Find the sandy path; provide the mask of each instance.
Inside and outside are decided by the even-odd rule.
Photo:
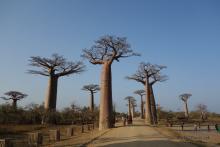
[[[135,121],[134,122],[134,126],[121,127],[115,128],[111,130],[107,133],[98,138],[88,145],[90,147],[96,147],[100,146],[111,147],[157,147],[195,147],[195,145],[187,144],[189,143],[178,142],[173,140],[169,138],[167,138],[162,135],[154,129],[152,127],[148,127],[143,125],[143,121],[137,120]]]

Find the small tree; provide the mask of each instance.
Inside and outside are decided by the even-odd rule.
[[[90,99],[90,111],[93,112],[94,110],[94,94],[98,91],[100,90],[99,85],[91,84],[89,85],[87,85],[83,86],[82,90],[89,91],[91,96]]]
[[[179,96],[180,98],[184,103],[185,113],[185,117],[188,118],[189,118],[188,104],[187,103],[188,99],[192,96],[192,94],[186,93],[184,94],[183,94]]]
[[[150,79],[151,77],[159,72],[163,69],[167,67],[166,66],[156,65],[154,65],[150,63],[145,63],[144,62],[140,63],[140,64],[137,72],[131,76],[127,77],[127,79],[135,80],[135,81],[139,82],[145,86],[146,98],[146,111],[145,115],[146,123],[149,124],[153,124],[153,121],[151,107],[151,99],[150,101],[151,94],[150,83]]]
[[[127,38],[121,37],[107,36],[109,35],[102,37],[98,40],[94,42],[96,43],[89,49],[83,49],[83,53],[82,57],[87,58],[91,64],[98,65],[96,64],[102,65],[101,82],[100,86],[101,86],[100,110],[99,125],[99,130],[103,130],[105,129],[112,128],[114,125],[113,115],[112,96],[112,81],[111,66],[114,60],[119,62],[119,58],[124,58],[137,55],[139,54],[134,53],[130,46],[127,42]]]
[[[47,94],[45,101],[45,109],[48,110],[55,110],[56,108],[57,94],[57,90],[58,78],[61,77],[69,75],[75,73],[80,73],[85,70],[84,69],[85,67],[82,62],[69,62],[64,58],[63,57],[58,55],[59,54],[53,54],[51,58],[42,58],[44,57],[35,56],[31,57],[29,61],[31,66],[41,68],[41,70],[29,70],[28,72],[31,74],[35,74],[44,76],[48,76],[49,78]]]
[[[5,100],[12,100],[12,105],[15,110],[17,107],[17,101],[18,101],[28,96],[27,95],[27,94],[22,93],[17,91],[8,91],[10,92],[7,92],[4,94],[8,97],[0,97],[1,98]]]
[[[141,118],[144,119],[144,106],[143,97],[145,94],[145,90],[137,90],[133,93],[139,95],[141,98]]]

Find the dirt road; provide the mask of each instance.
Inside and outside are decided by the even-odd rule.
[[[162,135],[153,128],[152,127],[144,126],[144,122],[140,120],[135,120],[133,126],[121,127],[116,128],[112,129],[103,135],[93,141],[89,144],[86,146],[93,147],[102,147],[100,146],[107,147],[195,147],[197,146],[187,143],[180,142],[171,138],[168,138]]]

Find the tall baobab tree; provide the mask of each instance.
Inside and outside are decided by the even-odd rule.
[[[188,118],[189,116],[188,106],[187,102],[188,100],[192,95],[193,94],[186,93],[184,94],[183,94],[179,96],[180,98],[184,103],[185,113],[185,117]]]
[[[102,37],[98,40],[94,42],[96,43],[89,49],[83,49],[83,53],[82,57],[83,57],[89,60],[89,62],[95,65],[100,64],[102,65],[101,82],[100,87],[101,85],[101,92],[100,90],[101,95],[100,102],[100,109],[99,126],[99,130],[103,130],[108,128],[112,128],[114,125],[112,105],[112,81],[111,66],[114,60],[119,62],[119,58],[124,58],[137,55],[139,54],[134,53],[130,46],[127,42],[126,38],[122,37],[118,37],[110,36],[106,36]]]
[[[91,95],[90,100],[90,111],[93,112],[94,110],[94,94],[98,92],[96,91],[99,91],[100,90],[99,85],[91,84],[87,85],[84,85],[82,89],[83,90],[91,92],[90,93],[90,97]]]
[[[56,109],[57,93],[57,89],[58,79],[61,77],[76,73],[80,73],[85,70],[84,69],[85,65],[81,62],[70,62],[61,56],[57,54],[53,54],[51,58],[46,58],[38,56],[34,56],[29,59],[30,64],[31,66],[41,68],[40,70],[29,70],[28,72],[31,74],[35,74],[49,77],[47,93],[45,101],[45,109],[48,110],[54,110]]]
[[[158,73],[157,73],[153,75],[152,76],[150,79],[149,87],[150,89],[150,96],[151,94],[150,98],[151,104],[151,108],[153,123],[156,124],[158,123],[157,116],[157,111],[155,99],[153,88],[153,85],[158,82],[163,82],[167,80],[168,79],[166,75],[161,75],[159,71]]]
[[[135,80],[135,81],[139,82],[145,86],[146,98],[146,111],[145,115],[146,123],[149,124],[153,124],[153,121],[151,107],[151,99],[150,101],[151,94],[151,90],[149,84],[150,86],[150,79],[151,77],[159,72],[164,68],[166,68],[166,66],[156,65],[154,65],[150,63],[145,63],[144,62],[140,63],[140,64],[137,72],[131,76],[127,77],[127,79]]]
[[[132,111],[131,113],[132,102],[134,99],[135,98],[131,96],[127,96],[126,98],[125,96],[125,100],[129,101],[128,102],[127,107],[128,105],[128,123],[131,124],[132,122]]]
[[[138,90],[134,91],[134,94],[136,94],[140,96],[141,98],[141,119],[144,119],[144,106],[143,97],[145,94],[145,90]]]
[[[17,91],[8,91],[10,92],[6,92],[4,95],[8,96],[6,97],[0,97],[1,98],[5,100],[12,100],[12,105],[15,110],[17,107],[17,101],[18,101],[28,96],[27,95],[27,94],[22,93]]]

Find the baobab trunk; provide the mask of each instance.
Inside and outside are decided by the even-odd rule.
[[[129,98],[128,105],[128,124],[131,124],[132,123],[132,119],[131,106],[131,100]]]
[[[95,93],[91,92],[90,105],[90,111],[93,112],[94,110],[94,94]]]
[[[145,110],[146,108],[145,113],[145,120],[146,124],[152,124],[152,117],[151,106],[150,95],[151,97],[150,92],[149,83],[147,80],[145,84],[146,98],[146,106]]]
[[[103,64],[101,76],[101,90],[100,107],[100,111],[99,126],[99,130],[103,130],[108,128],[112,128],[113,126],[113,120],[112,103],[112,90],[111,85],[112,87],[111,80],[111,64],[107,62]]]
[[[189,117],[188,108],[187,102],[183,102],[185,103],[185,117],[188,118]]]
[[[48,110],[56,110],[57,93],[57,87],[58,81],[58,77],[54,76],[50,76],[48,84],[48,88],[47,95],[45,101],[45,109]]]
[[[149,86],[151,94],[150,98],[151,102],[151,107],[152,115],[153,123],[156,124],[158,123],[157,118],[157,112],[155,100],[154,94],[153,90],[152,85]]]
[[[17,107],[17,100],[15,98],[12,103],[13,110],[14,109],[18,108]]]
[[[144,119],[144,107],[143,100],[143,96],[141,94],[141,118]]]

